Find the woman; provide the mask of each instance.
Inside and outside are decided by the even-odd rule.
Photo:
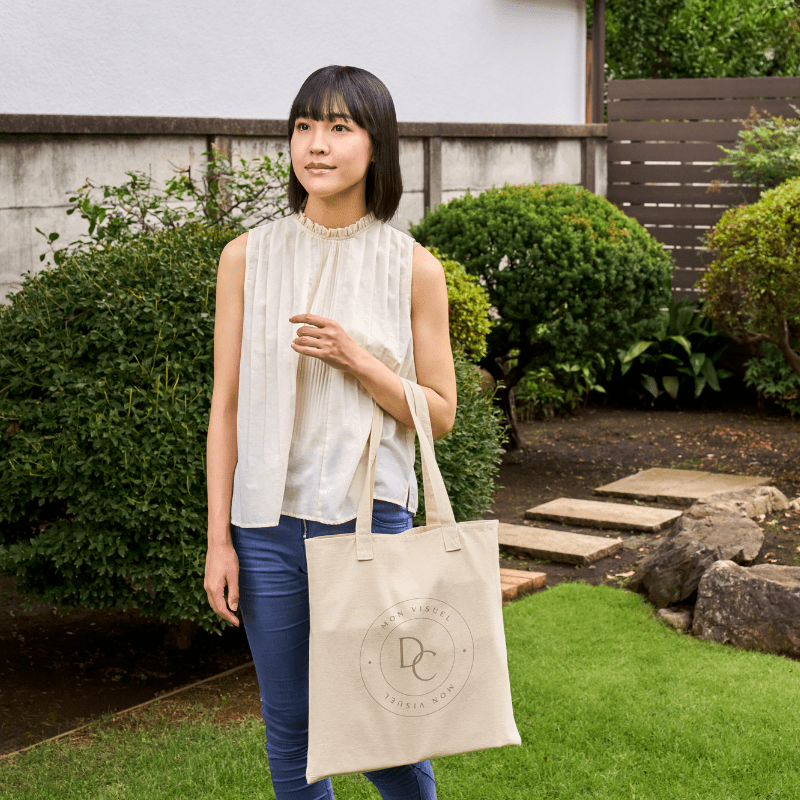
[[[373,532],[393,533],[409,529],[418,502],[414,463],[414,427],[400,377],[418,381],[428,401],[434,439],[451,430],[456,410],[456,381],[449,336],[447,294],[442,264],[409,236],[387,224],[396,212],[402,192],[397,125],[393,102],[384,84],[369,72],[353,67],[329,66],[310,74],[293,102],[289,120],[291,159],[288,200],[292,214],[244,233],[225,246],[219,262],[215,332],[214,384],[208,435],[208,546],[204,587],[214,612],[236,626],[239,601],[261,691],[270,769],[276,798],[333,798],[330,779],[307,784],[309,612],[305,537],[354,532],[359,493],[364,480],[373,402],[386,412],[376,468]],[[386,800],[437,797],[431,764],[426,762],[365,773]]]

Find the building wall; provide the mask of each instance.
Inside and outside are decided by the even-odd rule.
[[[577,124],[585,120],[585,0],[337,0],[305,0],[301,3],[244,0],[226,5],[213,0],[29,0],[0,0],[0,113],[119,115],[285,119],[298,88],[311,72],[329,64],[350,64],[370,70],[386,83],[394,99],[399,121]]]

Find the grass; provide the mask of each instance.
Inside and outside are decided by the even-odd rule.
[[[513,703],[523,746],[499,748],[434,759],[439,800],[521,800],[590,798],[598,800],[750,800],[800,798],[797,775],[800,768],[800,662],[704,642],[674,632],[655,619],[649,606],[637,595],[607,586],[566,583],[508,605],[504,610]],[[88,743],[52,742],[0,763],[0,796],[5,800],[139,799],[273,798],[260,719],[223,727],[208,723],[209,712],[199,708],[196,717],[180,724],[159,721],[156,709],[149,724],[132,731],[104,730],[100,724]],[[337,800],[379,798],[378,792],[362,775],[344,775],[332,779]]]

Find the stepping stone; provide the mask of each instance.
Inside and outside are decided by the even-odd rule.
[[[539,589],[544,588],[546,581],[546,574],[538,572],[530,572],[526,570],[520,570],[504,568],[500,568],[500,572],[502,595],[503,601],[510,601],[531,593]]]
[[[613,554],[622,549],[624,540],[617,538],[610,538],[545,529],[528,526],[499,523],[499,542],[501,546],[541,559],[585,566],[592,562]]]
[[[648,532],[660,531],[681,515],[680,511],[642,506],[566,498],[560,498],[527,510],[524,515],[526,519],[551,520],[571,525]]]
[[[771,484],[773,478],[762,476],[749,476],[707,472],[695,470],[651,468],[593,490],[596,495],[645,500],[647,502],[658,502],[687,505],[716,493],[732,491]]]

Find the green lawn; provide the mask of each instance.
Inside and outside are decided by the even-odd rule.
[[[440,800],[518,800],[594,798],[604,800],[746,800],[800,798],[800,662],[697,641],[663,626],[639,596],[611,587],[571,583],[527,597],[504,608],[513,699],[523,745],[476,752],[433,760]],[[99,730],[89,746],[56,741],[0,762],[0,796],[5,800],[137,799],[273,798],[260,719],[223,729],[199,720],[177,724],[153,723],[137,733]],[[337,800],[380,797],[376,789],[361,774],[333,778]]]

